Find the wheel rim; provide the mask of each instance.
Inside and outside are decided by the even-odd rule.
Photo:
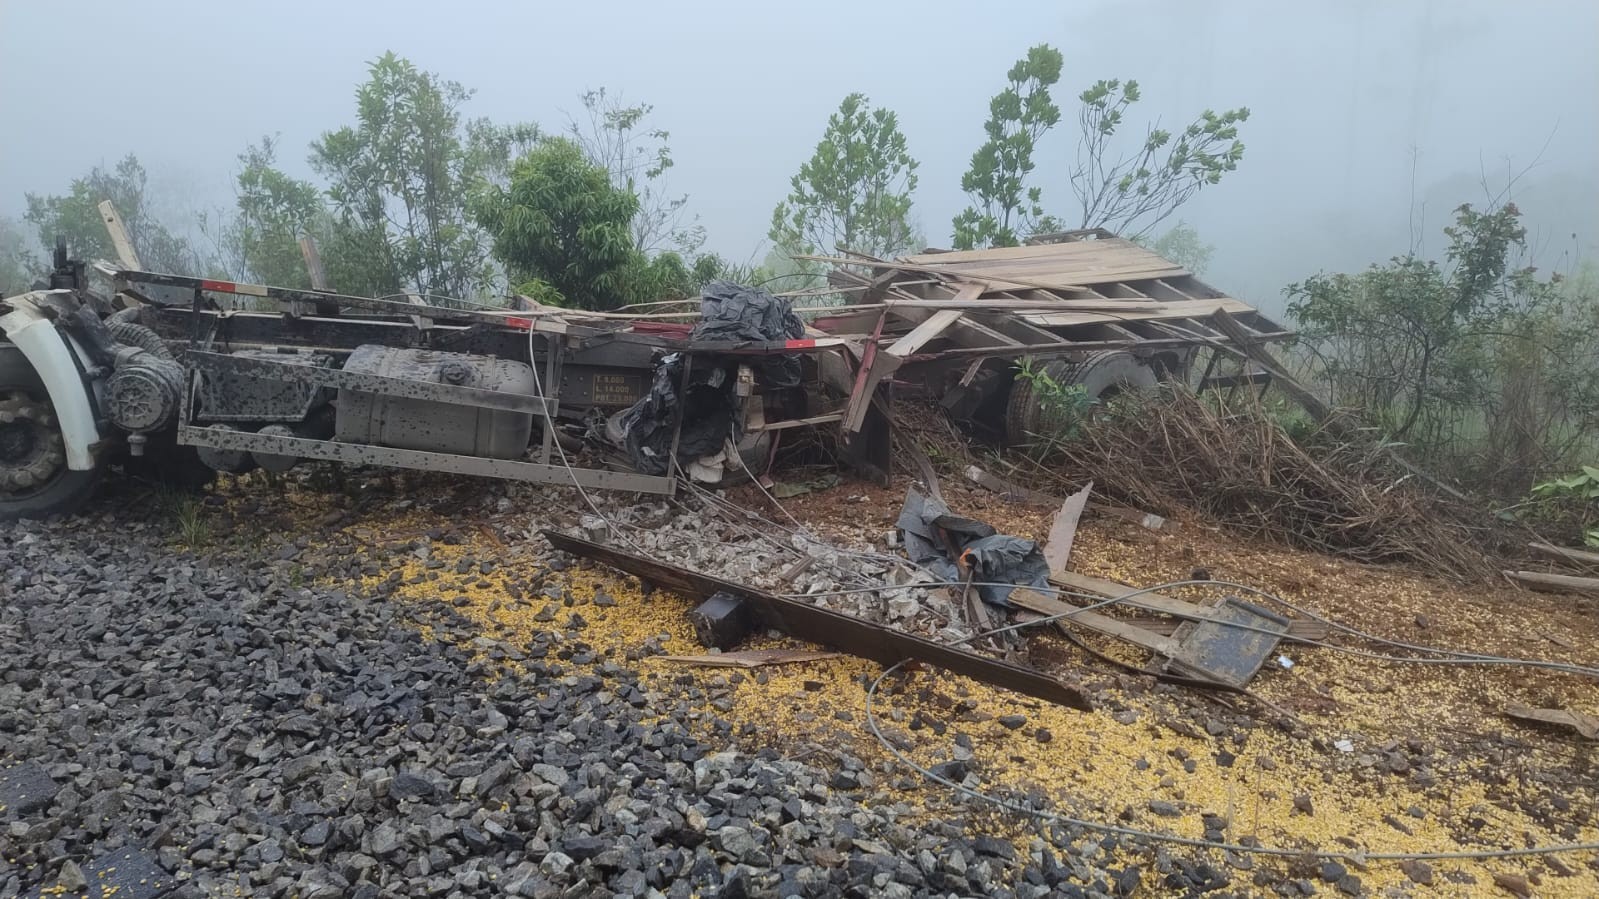
[[[44,492],[67,471],[63,439],[56,419],[50,406],[20,389],[0,389],[0,500],[15,501],[26,499]]]

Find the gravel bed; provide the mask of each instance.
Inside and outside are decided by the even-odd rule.
[[[581,616],[553,622],[546,638],[506,651],[523,658],[515,675],[470,652],[473,628],[444,605],[424,612],[362,592],[351,579],[308,578],[306,572],[381,570],[381,556],[328,560],[314,534],[287,543],[234,541],[200,556],[174,547],[171,523],[132,511],[61,522],[0,526],[0,768],[36,761],[60,789],[47,809],[0,811],[0,898],[26,895],[109,851],[145,848],[181,883],[176,895],[302,897],[851,896],[1106,895],[1136,888],[1139,871],[1091,868],[1099,846],[1081,854],[991,838],[954,802],[946,822],[913,815],[866,787],[859,760],[786,760],[778,747],[751,751],[700,742],[677,701],[653,692],[622,659],[577,669],[561,661],[583,642]]]

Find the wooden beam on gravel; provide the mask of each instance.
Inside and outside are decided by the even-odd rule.
[[[638,577],[647,587],[668,589],[694,599],[704,599],[719,592],[727,592],[749,602],[762,627],[771,628],[889,666],[910,658],[1049,702],[1087,711],[1093,708],[1087,696],[1079,687],[1035,669],[985,656],[949,644],[932,641],[806,602],[785,598],[764,591],[546,529],[540,533],[558,550],[585,558]]]

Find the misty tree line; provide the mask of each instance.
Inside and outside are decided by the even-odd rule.
[[[82,259],[115,258],[97,206],[108,198],[120,211],[145,269],[296,287],[311,286],[299,238],[314,238],[333,289],[349,294],[384,295],[409,292],[489,302],[513,290],[544,302],[600,309],[689,295],[716,277],[819,283],[820,266],[795,263],[791,256],[848,250],[886,256],[920,249],[922,239],[910,205],[918,168],[892,110],[873,108],[863,93],[846,96],[776,210],[769,234],[773,249],[761,263],[732,264],[703,250],[706,235],[668,179],[674,162],[667,131],[654,126],[648,104],[627,104],[602,89],[582,94],[582,112],[553,131],[532,123],[501,124],[464,116],[471,91],[391,53],[374,61],[355,93],[355,121],[312,142],[307,162],[321,183],[290,176],[279,165],[280,144],[270,135],[244,149],[237,158],[233,205],[179,221],[162,221],[143,166],[133,155],[74,180],[62,194],[27,196],[25,223],[0,223],[0,292],[22,289],[38,276],[43,251],[59,234]],[[1236,133],[1248,110],[1203,114],[1176,135],[1150,126],[1137,152],[1115,159],[1108,150],[1138,92],[1137,82],[1101,81],[1080,96],[1083,137],[1075,164],[1035,174],[1034,147],[1063,117],[1050,94],[1063,70],[1060,51],[1040,44],[1009,70],[1005,88],[992,100],[983,140],[960,184],[972,203],[952,224],[956,247],[1009,246],[1039,232],[1101,225],[1142,239],[1197,190],[1235,168],[1244,151]],[[1157,247],[1198,269],[1209,252],[1191,228],[1177,227],[1163,235]],[[1073,185],[1082,216],[1048,214],[1042,193],[1044,177]]]
[[[1006,86],[991,99],[981,142],[959,184],[969,203],[950,223],[955,249],[1016,245],[1029,238],[1070,229],[1101,228],[1143,242],[1197,192],[1236,169],[1244,154],[1238,126],[1249,118],[1248,108],[1202,112],[1177,132],[1150,123],[1131,145],[1117,138],[1141,95],[1137,81],[1099,80],[1078,95],[1078,140],[1075,158],[1039,165],[1035,158],[1040,141],[1062,122],[1062,112],[1052,93],[1063,72],[1063,54],[1045,43],[1032,48],[1006,72]],[[913,219],[911,196],[918,184],[917,165],[893,110],[872,107],[865,94],[850,94],[831,117],[812,157],[791,180],[791,194],[775,208],[768,237],[784,256],[826,253],[843,249],[884,257],[913,252],[925,242]],[[1180,223],[1154,241],[1157,250],[1199,272],[1211,253],[1192,228]],[[1078,207],[1071,213],[1045,197],[1045,186],[1068,187]]]
[[[105,199],[118,207],[144,269],[302,288],[311,286],[299,239],[313,237],[333,290],[358,295],[420,294],[492,302],[510,290],[537,295],[542,301],[600,308],[688,293],[729,266],[700,250],[705,235],[684,213],[686,197],[668,195],[664,184],[672,162],[667,132],[648,126],[649,105],[625,105],[602,89],[582,94],[583,119],[573,118],[557,133],[530,123],[500,124],[462,114],[471,91],[391,53],[370,63],[368,78],[356,88],[355,122],[324,134],[311,144],[307,161],[322,183],[293,177],[279,167],[280,145],[269,135],[239,154],[232,208],[202,213],[187,223],[160,220],[143,165],[132,155],[73,180],[63,194],[26,196],[25,225],[0,221],[0,294],[24,289],[40,275],[44,250],[63,235],[75,256],[89,260],[116,258],[97,207]]]
[[[1335,405],[1361,410],[1387,439],[1412,447],[1417,457],[1494,496],[1517,497],[1557,475],[1599,465],[1599,268],[1590,261],[1571,274],[1541,272],[1530,260],[1527,229],[1515,204],[1502,194],[1480,207],[1460,205],[1444,234],[1449,243],[1443,259],[1427,259],[1413,251],[1355,273],[1317,274],[1287,287],[1288,311],[1300,331],[1296,349],[1306,378],[1321,386]],[[1566,510],[1581,534],[1599,525],[1599,474],[1579,492],[1545,488],[1538,496]]]

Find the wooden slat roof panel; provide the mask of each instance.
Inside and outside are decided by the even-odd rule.
[[[1118,237],[1079,242],[920,255],[905,258],[905,262],[948,277],[988,281],[997,289],[1012,289],[1023,286],[1057,289],[1127,280],[1181,277],[1190,274],[1187,270],[1143,247]]]
[[[1058,327],[1094,324],[1118,321],[1152,321],[1166,319],[1193,318],[1210,316],[1220,309],[1234,314],[1255,312],[1254,308],[1240,301],[1228,298],[1200,300],[1164,302],[1159,312],[1133,311],[1125,313],[1081,312],[1017,312],[1017,316],[1028,323],[1043,327]]]
[[[992,261],[1001,260],[1014,261],[1033,258],[1111,259],[1116,258],[1149,258],[1170,264],[1157,254],[1131,241],[1120,238],[1101,238],[1103,239],[1014,247],[992,248],[978,250],[930,253],[906,257],[906,261],[916,264],[952,264],[976,261]]]

